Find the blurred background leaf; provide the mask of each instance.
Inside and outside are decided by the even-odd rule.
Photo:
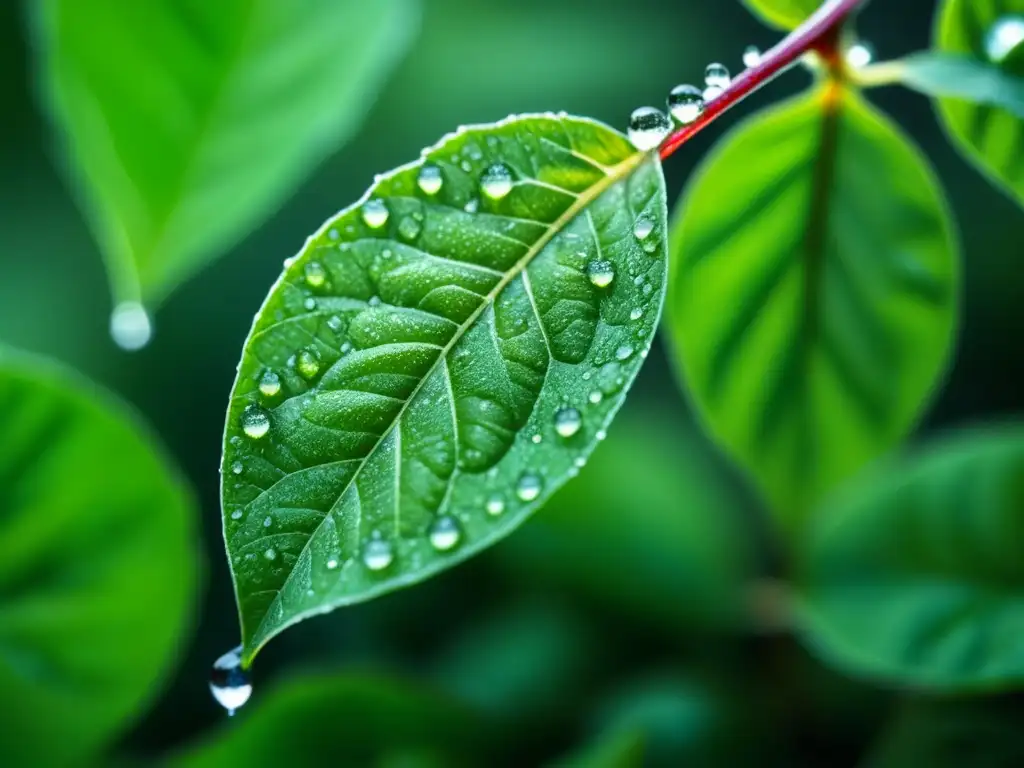
[[[822,0],[742,0],[754,14],[768,23],[783,29],[793,29],[810,16],[822,4]]]
[[[1019,84],[1024,80],[1024,0],[993,0],[986,2],[971,0],[943,0],[939,14],[936,33],[936,47],[943,51],[965,55],[998,68]],[[939,111],[957,145],[993,181],[1024,206],[1024,164],[1020,160],[1024,143],[1024,118],[1003,107],[960,99],[944,99],[939,102]]]
[[[281,204],[317,163],[347,140],[365,115],[377,91],[409,43],[416,20],[416,0],[300,0],[283,4],[272,0],[229,0],[212,4],[198,0],[99,0],[85,4],[71,0],[41,0],[34,8],[43,99],[58,132],[67,171],[104,254],[115,300],[158,303],[174,286],[235,243]]]
[[[181,636],[191,627],[201,566],[194,537],[194,502],[189,490],[151,436],[121,403],[55,366],[0,348],[0,423],[4,424],[0,453],[0,708],[4,712],[0,738],[0,764],[9,765],[84,763],[131,725],[164,687],[164,679],[178,660]]]
[[[904,85],[931,96],[951,97],[960,101],[1002,108],[1019,119],[1024,120],[1024,77],[1014,77],[1000,67],[963,56],[925,52],[912,55],[892,63],[879,65],[871,69],[892,72],[894,78]],[[1024,56],[1024,46],[1020,49]]]
[[[1006,688],[1024,682],[1024,650],[1018,640],[1024,628],[1024,429],[1018,426],[956,435],[921,455],[880,466],[823,506],[803,559],[797,622],[816,652],[841,669],[898,686],[950,691]]]
[[[755,118],[726,138],[705,161],[677,209],[672,238],[673,276],[666,314],[682,379],[713,436],[754,476],[780,518],[792,528],[820,496],[905,437],[917,419],[948,358],[956,318],[959,266],[953,227],[941,189],[918,149],[887,119],[851,91],[823,88]]]

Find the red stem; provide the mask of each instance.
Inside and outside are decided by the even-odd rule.
[[[867,0],[827,0],[808,20],[773,48],[761,56],[759,64],[739,74],[719,96],[706,104],[703,112],[697,120],[679,128],[666,138],[660,148],[660,156],[664,160],[691,138],[729,109],[766,84],[793,65],[807,52],[818,49],[826,58],[835,59],[839,27],[851,13]]]

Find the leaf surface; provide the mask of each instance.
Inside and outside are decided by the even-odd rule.
[[[757,16],[771,25],[784,29],[794,29],[814,13],[822,3],[822,0],[743,0],[744,4]]]
[[[537,115],[461,130],[425,152],[423,159],[380,178],[364,199],[327,222],[288,266],[259,312],[244,350],[227,418],[222,472],[225,536],[236,585],[247,662],[272,635],[307,616],[410,584],[465,558],[508,533],[570,477],[598,443],[641,365],[660,314],[665,281],[665,200],[660,163],[654,155],[638,153],[621,135],[595,122],[562,116]]]
[[[822,89],[753,119],[723,142],[699,172],[678,211],[672,237],[672,287],[669,306],[669,327],[681,373],[710,432],[754,477],[783,519],[792,522],[826,491],[903,438],[915,422],[947,359],[954,330],[958,275],[957,246],[942,193],[925,160],[897,128],[853,93]]]
[[[908,57],[894,64],[899,68],[901,83],[928,95],[950,97],[980,105],[1000,107],[1019,119],[1024,121],[1024,77],[1014,77],[1000,68],[968,57],[929,53],[923,53]]]
[[[272,0],[148,0],[142,4],[133,0],[41,0],[35,10],[43,96],[63,144],[68,169],[106,261],[115,300],[158,302],[177,284],[231,246],[283,202],[316,163],[346,140],[359,124],[373,96],[408,43],[416,17],[415,0],[303,0],[283,3]]]
[[[155,695],[181,644],[190,616],[200,569],[194,539],[193,499],[150,436],[136,424],[123,405],[50,365],[0,349],[0,414],[4,435],[0,445],[0,706],[5,724],[0,731],[0,765],[83,763],[131,724]]]
[[[803,558],[797,616],[813,647],[843,670],[901,686],[914,686],[943,692],[1008,687],[1024,680],[1024,651],[1018,641],[1024,626],[1024,559],[1020,556],[1024,534],[1024,430],[1020,426],[958,435],[919,457],[900,460],[869,473],[823,507]]]
[[[1016,20],[1018,33],[1024,30],[1024,0],[991,0],[987,2],[972,0],[945,0],[939,12],[935,45],[941,51],[971,58],[980,65],[998,70],[1016,93],[1017,110],[1008,109],[1006,104],[977,103],[977,99],[944,98],[939,101],[939,111],[954,141],[981,170],[1020,204],[1024,204],[1024,121],[1020,113],[1020,94],[1024,81],[1024,43],[1020,42],[1014,47],[997,42],[996,31],[998,22]],[[1001,36],[1013,38],[1012,29]]]

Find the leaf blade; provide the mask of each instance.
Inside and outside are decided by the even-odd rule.
[[[769,25],[788,30],[795,29],[815,12],[822,3],[817,0],[743,0],[744,5],[756,16]]]
[[[247,662],[272,635],[303,617],[412,583],[463,559],[513,529],[584,461],[619,405],[643,358],[660,313],[664,284],[665,194],[656,157],[639,153],[620,135],[597,123],[560,115],[516,116],[493,126],[477,126],[446,137],[420,160],[381,178],[362,200],[323,226],[274,286],[250,333],[229,409],[222,471],[225,536],[236,582]],[[610,261],[620,276],[601,288],[588,274],[590,265]],[[631,232],[638,214],[650,218],[649,253]],[[575,408],[572,435],[555,432],[556,411]],[[259,412],[264,433],[246,440],[243,420]],[[258,388],[269,366],[281,389],[269,397]],[[503,508],[496,514],[483,511],[496,493]],[[488,193],[484,178],[502,182]],[[263,473],[247,488],[250,472]],[[302,503],[289,501],[294,486]],[[268,484],[271,496],[253,489]]]

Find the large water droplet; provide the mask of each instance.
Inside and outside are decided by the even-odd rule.
[[[682,84],[673,88],[668,97],[668,107],[673,117],[680,123],[685,125],[694,122],[702,113],[704,109],[704,100],[701,90],[692,85]]]
[[[237,709],[243,706],[250,698],[252,691],[250,676],[242,667],[241,658],[242,646],[238,647],[220,656],[214,663],[212,667],[209,682],[210,691],[215,699],[227,712],[229,716],[233,715]]]
[[[310,379],[316,376],[320,369],[320,363],[319,354],[313,349],[307,348],[302,350],[297,354],[295,366],[300,375],[307,379]]]
[[[270,426],[270,421],[267,413],[258,406],[254,404],[248,404],[242,412],[241,423],[244,434],[251,439],[259,439],[265,436],[269,432]]]
[[[727,88],[731,81],[730,73],[727,67],[720,63],[711,63],[706,67],[705,74],[705,84],[709,87],[715,87],[723,89]]]
[[[558,409],[555,414],[554,419],[554,424],[556,432],[563,438],[570,438],[577,434],[581,428],[582,424],[582,418],[579,410],[573,407],[566,406]]]
[[[519,480],[516,487],[516,494],[519,499],[524,502],[531,502],[538,498],[542,489],[542,479],[537,475],[527,472],[522,475]]]
[[[127,351],[135,351],[147,346],[152,336],[152,328],[150,318],[141,302],[127,301],[118,304],[113,310],[110,320],[110,334],[114,342],[121,348]]]
[[[671,131],[672,123],[668,116],[654,107],[642,107],[634,110],[630,118],[627,134],[631,143],[640,151],[647,151],[658,147]]]
[[[366,567],[373,571],[380,571],[385,569],[393,562],[394,556],[391,544],[382,539],[373,539],[366,544],[363,553],[363,562]]]
[[[367,226],[373,229],[379,229],[385,225],[389,216],[389,212],[387,207],[383,200],[377,199],[372,199],[364,203],[361,210],[363,220]]]
[[[639,241],[645,241],[650,236],[654,229],[654,222],[647,217],[641,216],[635,222],[633,230],[634,237]]]
[[[304,268],[304,273],[305,281],[311,288],[319,288],[323,286],[326,280],[326,271],[322,264],[318,262],[308,262]]]
[[[443,184],[443,179],[440,168],[435,165],[424,165],[420,170],[417,180],[417,184],[421,190],[428,195],[433,195],[440,191]]]
[[[505,501],[499,496],[492,496],[485,502],[485,509],[488,515],[496,517],[504,513],[505,509]]]
[[[513,185],[513,176],[511,170],[504,163],[497,163],[489,166],[483,173],[480,180],[480,187],[483,194],[493,200],[500,200],[509,194]]]
[[[461,530],[457,520],[453,517],[449,516],[442,516],[437,519],[431,527],[428,536],[431,545],[438,551],[446,551],[451,549],[457,545],[461,538]]]
[[[742,58],[745,67],[750,68],[757,67],[761,62],[761,51],[757,46],[751,45],[744,50]]]
[[[281,391],[281,381],[279,376],[272,370],[268,369],[263,372],[258,385],[259,391],[266,397],[274,397]]]
[[[613,281],[615,277],[615,267],[612,262],[604,260],[593,260],[587,266],[587,274],[591,282],[595,287],[602,288],[608,287]]]
[[[1024,15],[1005,15],[998,18],[987,31],[985,38],[985,51],[988,58],[992,63],[999,64],[1003,63],[1013,50],[1024,43]]]

